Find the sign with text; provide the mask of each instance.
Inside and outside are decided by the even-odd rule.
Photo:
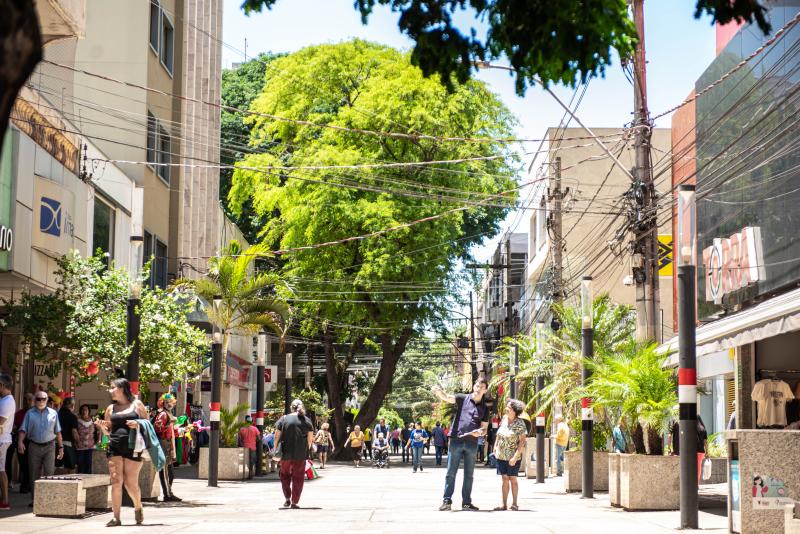
[[[742,288],[765,278],[761,236],[759,227],[746,227],[741,231],[727,238],[715,238],[712,245],[704,249],[702,255],[706,290],[705,300],[720,304],[724,295]]]
[[[265,391],[275,391],[277,388],[278,370],[278,366],[264,366],[264,375]]]
[[[76,235],[76,206],[75,193],[55,182],[36,176],[34,184],[34,195],[33,224],[31,240],[33,247],[46,251],[55,256],[65,255],[73,249],[78,249],[78,240],[83,240],[85,236]]]

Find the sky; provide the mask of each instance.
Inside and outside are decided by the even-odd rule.
[[[240,8],[241,0],[225,0],[223,22],[223,67],[244,60],[245,39],[247,56],[252,57],[261,52],[293,52],[309,45],[339,42],[357,37],[402,49],[410,49],[413,43],[397,29],[397,14],[378,6],[366,25],[362,25],[359,13],[353,8],[353,0],[280,0],[271,11],[245,16]],[[695,0],[650,0],[645,3],[645,35],[648,66],[648,94],[650,113],[654,115],[679,103],[688,95],[697,79],[715,56],[715,32],[708,16],[696,21],[693,16]],[[524,97],[517,97],[510,73],[494,70],[478,72],[477,77],[487,83],[519,120],[518,137],[541,138],[548,127],[557,126],[563,115],[563,109],[541,88],[529,88]],[[591,81],[585,96],[576,114],[587,127],[620,127],[632,119],[633,91],[616,60],[604,78]],[[498,237],[473,250],[476,258],[482,261],[488,258],[498,241]],[[555,91],[563,101],[569,101],[573,93],[571,88],[555,87]],[[670,127],[668,115],[655,125],[659,127]],[[515,218],[515,214],[510,214],[502,230]],[[519,224],[520,231],[525,231],[527,224]]]

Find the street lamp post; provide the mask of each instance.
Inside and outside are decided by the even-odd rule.
[[[680,185],[677,189],[677,208],[678,256],[679,371],[678,376],[680,468],[680,520],[681,528],[698,529],[698,519],[697,428],[696,345],[696,310],[695,306],[696,262],[696,194],[694,185]]]
[[[220,414],[222,370],[222,334],[214,324],[212,328],[212,353],[211,376],[211,391],[210,414],[209,418],[211,431],[209,447],[208,487],[217,487],[218,483],[219,452],[220,440]],[[222,297],[217,295],[213,297],[213,304],[215,315],[218,315]]]
[[[259,431],[259,435],[262,436],[264,428],[264,405],[265,401],[264,394],[264,385],[265,379],[264,375],[265,369],[265,360],[267,337],[265,333],[259,333],[258,338],[256,380],[256,425]],[[263,467],[262,463],[263,453],[263,444],[262,439],[258,439],[256,443],[256,476],[263,476]]]
[[[509,371],[510,379],[510,386],[509,390],[510,398],[516,399],[517,388],[516,385],[516,378],[517,370],[519,362],[519,350],[518,345],[515,344],[513,354],[510,355],[510,360],[509,364],[510,372]]]
[[[288,414],[290,410],[291,398],[291,388],[293,357],[293,353],[286,353],[286,364],[284,384],[285,393],[284,404],[284,410],[285,414]]]
[[[582,438],[582,498],[593,498],[593,418],[592,399],[584,396],[581,400]],[[581,297],[582,345],[582,355],[585,360],[591,359],[593,355],[593,307],[591,286],[592,282],[592,276],[584,276],[581,281],[580,289]],[[591,376],[591,372],[584,362],[582,373],[582,385],[586,386]]]
[[[139,342],[140,328],[140,319],[138,309],[140,303],[142,286],[141,279],[143,239],[142,235],[135,235],[130,237],[131,247],[130,280],[129,285],[129,292],[127,304],[127,343],[130,348],[126,371],[126,377],[130,384],[133,394],[138,397],[139,389],[139,366],[140,346]]]
[[[535,419],[536,445],[536,483],[545,483],[545,426],[546,420],[544,410],[539,408]],[[536,326],[536,349],[540,360],[543,359],[546,327],[544,321],[537,321]],[[544,375],[540,372],[536,378],[536,390],[539,396],[544,388]],[[540,407],[542,403],[541,397],[537,403]]]

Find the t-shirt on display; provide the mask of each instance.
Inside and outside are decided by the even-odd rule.
[[[786,411],[786,403],[794,399],[794,395],[788,384],[781,380],[765,379],[756,383],[751,395],[752,399],[757,403],[757,425],[761,427],[776,426],[786,426],[787,422]]]

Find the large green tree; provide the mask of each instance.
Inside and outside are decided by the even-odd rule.
[[[381,137],[361,134],[357,130],[391,129],[408,133],[435,132],[439,137],[504,138],[511,134],[514,120],[502,103],[478,81],[456,86],[451,94],[437,79],[427,78],[411,64],[409,55],[380,45],[356,40],[340,44],[309,47],[271,63],[281,75],[267,78],[262,94],[252,102],[254,143],[269,140],[265,153],[247,155],[234,174],[229,206],[238,213],[249,200],[258,216],[264,218],[263,242],[273,250],[289,250],[280,256],[284,275],[297,289],[295,302],[302,334],[324,342],[329,399],[338,431],[343,431],[342,395],[350,366],[358,354],[373,350],[380,355],[381,367],[358,415],[357,424],[372,423],[391,385],[396,365],[416,331],[437,325],[445,313],[446,291],[455,285],[454,272],[471,247],[494,232],[517,197],[515,176],[519,165],[504,142],[465,143],[413,137]],[[446,212],[442,217],[380,235],[309,249],[291,250],[375,232]],[[269,119],[270,114],[328,125],[333,129]],[[404,166],[342,168],[336,166],[374,164],[401,164]],[[427,162],[471,158],[461,163],[423,165]],[[468,210],[452,211],[468,204]]]
[[[249,145],[251,125],[245,123],[243,114],[232,111],[228,108],[247,109],[255,98],[259,95],[264,84],[270,62],[277,56],[269,53],[262,53],[253,59],[246,61],[231,69],[222,69],[221,102],[224,107],[221,112],[220,145],[221,149],[220,160],[223,166],[230,166],[244,157],[245,153],[260,150],[258,145]],[[259,217],[254,213],[250,202],[245,202],[239,213],[233,213],[228,207],[226,201],[231,188],[233,169],[223,167],[220,171],[220,198],[227,216],[233,220],[242,231],[249,242],[255,242],[260,224]]]
[[[507,59],[516,71],[516,88],[521,95],[538,78],[546,83],[553,82],[571,85],[602,74],[612,59],[612,50],[624,58],[631,55],[637,39],[636,29],[628,15],[628,0],[355,0],[354,4],[365,23],[376,5],[387,6],[399,14],[398,28],[415,42],[411,60],[428,75],[438,73],[448,85],[453,76],[462,83],[469,79],[475,60]],[[750,22],[755,21],[765,34],[770,31],[765,2],[757,0],[696,0],[694,17],[710,14],[713,20],[724,24],[732,20]],[[242,7],[246,13],[272,7],[278,0],[243,0]]]

